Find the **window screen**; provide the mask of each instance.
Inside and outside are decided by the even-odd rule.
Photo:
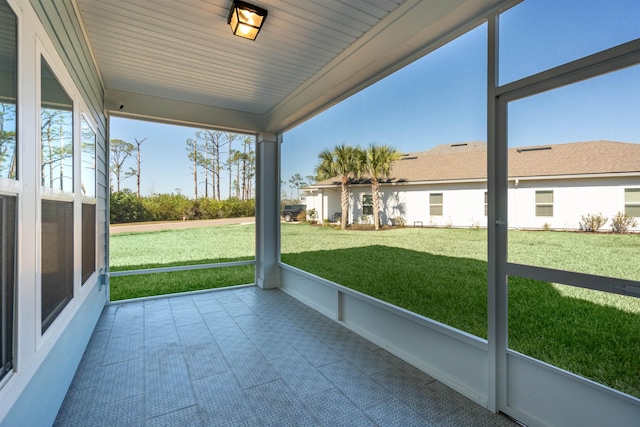
[[[96,204],[83,204],[82,207],[82,283],[84,284],[93,273],[95,270],[96,244]]]
[[[0,217],[2,221],[0,225],[0,252],[2,256],[2,262],[0,262],[0,291],[1,295],[0,312],[1,347],[0,354],[2,365],[0,365],[0,378],[4,377],[13,368],[13,349],[14,315],[15,276],[16,224],[15,216],[16,210],[16,196],[0,196]]]
[[[42,332],[46,330],[73,297],[73,203],[47,200],[42,200],[41,266]]]

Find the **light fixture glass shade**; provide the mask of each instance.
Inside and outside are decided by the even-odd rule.
[[[228,19],[228,23],[230,26],[234,35],[252,40],[255,40],[267,16],[267,10],[261,8],[239,0],[233,0]]]

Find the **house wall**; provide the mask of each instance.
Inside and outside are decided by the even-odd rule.
[[[403,217],[408,226],[450,226],[459,227],[486,226],[486,217],[484,213],[484,183],[471,183],[463,186],[459,184],[417,185],[405,185],[383,186],[380,192],[382,203],[381,224],[393,224],[396,217]],[[350,221],[359,222],[363,214],[362,196],[371,194],[371,186],[361,186],[351,186],[350,197]],[[430,215],[429,193],[443,193],[443,214],[435,216]],[[336,212],[340,212],[340,200],[339,193],[332,197],[328,204],[336,207]],[[312,197],[307,197],[307,204],[312,203]]]
[[[611,231],[611,218],[618,212],[624,212],[624,188],[640,188],[640,177],[629,177],[627,178],[594,178],[539,180],[520,180],[516,186],[515,181],[510,182],[509,195],[509,228],[524,228],[543,229],[546,223],[551,229],[564,230],[579,230],[582,216],[601,213],[608,218],[607,223],[602,227],[601,231]],[[536,216],[535,201],[536,193],[540,190],[553,190],[553,216]],[[640,227],[635,227],[634,231],[640,231]]]
[[[340,188],[331,188],[329,189],[322,189],[311,192],[307,191],[305,203],[308,211],[315,208],[318,216],[318,221],[322,222],[325,219],[333,220],[334,214],[341,211],[340,198]]]
[[[0,426],[31,425],[52,425],[107,298],[103,272],[107,264],[107,192],[108,186],[107,121],[103,111],[104,96],[101,83],[71,1],[30,0],[7,0],[18,17],[18,77],[18,108],[19,182],[0,181],[0,191],[18,196],[18,204],[16,316],[14,370],[0,382]],[[74,168],[75,192],[62,196],[41,190],[39,161],[40,145],[40,56],[44,58],[74,104]],[[41,324],[41,232],[41,200],[45,194],[54,200],[59,197],[73,203],[73,252],[73,297],[43,334]],[[96,197],[88,201],[96,204],[96,271],[82,284],[81,246],[82,238],[81,205],[88,200],[80,193],[80,128],[82,116],[96,132]]]
[[[640,176],[635,177],[606,177],[594,178],[550,179],[510,180],[508,193],[509,213],[508,226],[514,229],[542,229],[547,227],[559,230],[579,230],[582,215],[601,213],[609,219],[601,231],[611,231],[611,218],[618,212],[624,212],[624,188],[640,188]],[[486,184],[482,182],[434,184],[400,184],[383,186],[381,190],[383,205],[381,216],[381,224],[392,224],[397,215],[403,217],[409,226],[466,227],[486,227],[485,200]],[[350,218],[357,222],[362,215],[363,209],[362,205],[363,195],[372,193],[369,186],[353,185],[350,189]],[[536,193],[540,190],[552,190],[554,199],[553,208],[553,216],[536,216]],[[330,218],[334,211],[340,213],[340,192],[336,189],[323,189],[325,212],[329,213]],[[442,193],[443,197],[442,215],[430,215],[430,193]],[[320,205],[319,196],[323,192],[318,192],[307,196],[307,206]],[[640,232],[640,225],[632,230]]]

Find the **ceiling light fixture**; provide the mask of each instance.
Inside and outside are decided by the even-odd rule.
[[[234,35],[252,40],[255,40],[267,16],[268,11],[264,9],[239,0],[233,0],[228,18],[228,23],[230,26]]]

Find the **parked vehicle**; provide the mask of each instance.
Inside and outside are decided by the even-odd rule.
[[[302,212],[306,211],[306,205],[302,204],[298,204],[294,205],[285,205],[282,211],[282,216],[285,221],[288,222],[297,220],[297,216]]]

